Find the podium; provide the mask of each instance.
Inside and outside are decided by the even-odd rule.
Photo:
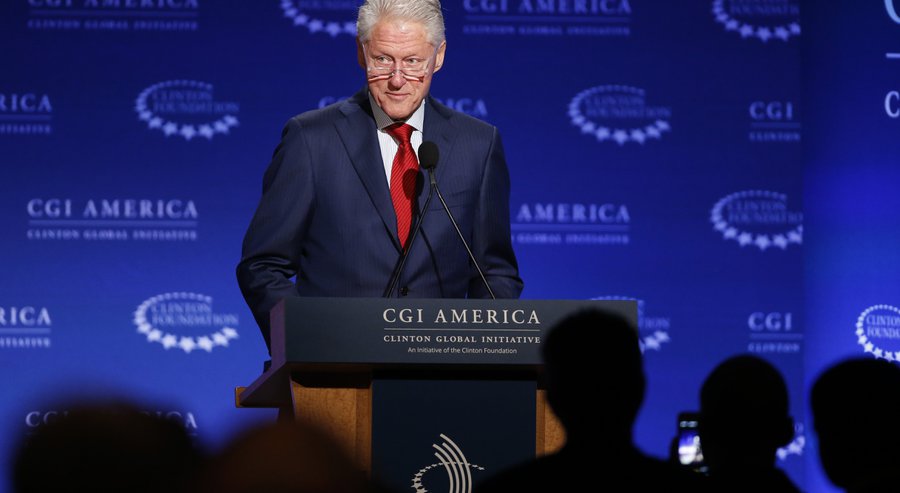
[[[296,419],[329,432],[362,471],[382,477],[396,466],[401,476],[393,483],[408,486],[404,470],[415,483],[439,464],[447,468],[447,474],[471,478],[479,447],[492,449],[480,454],[481,460],[495,460],[489,471],[558,449],[564,441],[564,433],[546,402],[540,383],[541,366],[540,343],[557,321],[580,309],[594,308],[620,314],[637,326],[637,302],[624,300],[518,300],[321,298],[286,298],[271,310],[271,367],[247,387],[236,389],[237,406],[278,408],[280,419]],[[415,471],[413,465],[401,466],[404,446],[417,448],[423,460],[435,450],[438,462]],[[404,438],[405,433],[424,430],[437,426],[423,438]],[[444,429],[473,438],[454,441]],[[500,437],[493,441],[489,435],[496,430]],[[504,444],[518,449],[507,454]],[[448,424],[452,419],[461,419],[464,423]],[[481,420],[486,432],[476,429]],[[442,440],[442,444],[418,442]],[[451,466],[467,470],[451,472]]]

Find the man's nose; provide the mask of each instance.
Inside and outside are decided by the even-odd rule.
[[[402,87],[406,84],[407,80],[403,75],[401,71],[395,70],[392,74],[388,81],[391,89],[398,89]]]

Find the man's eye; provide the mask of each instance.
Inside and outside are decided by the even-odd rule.
[[[375,58],[375,62],[381,64],[387,64],[391,63],[391,61],[389,57],[383,56],[376,56]]]

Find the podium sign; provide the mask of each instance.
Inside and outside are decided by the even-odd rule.
[[[636,304],[631,301],[561,300],[375,299],[318,298],[285,298],[272,312],[272,336],[273,366],[288,363],[315,366],[319,364],[350,366],[391,365],[439,365],[455,367],[474,365],[535,367],[541,364],[539,347],[548,330],[562,318],[579,309],[598,308],[621,314],[636,324]]]
[[[293,412],[297,419],[311,421],[335,433],[361,467],[393,489],[406,489],[412,483],[429,491],[443,491],[447,480],[464,489],[503,468],[557,447],[562,440],[558,425],[547,410],[537,383],[541,366],[540,345],[559,320],[581,309],[595,308],[620,314],[637,326],[636,301],[311,298],[288,298],[272,309],[272,366],[239,396],[239,405],[247,407],[276,407]]]

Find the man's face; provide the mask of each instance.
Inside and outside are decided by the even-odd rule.
[[[430,87],[432,74],[441,68],[443,61],[446,44],[442,43],[435,53],[435,47],[427,41],[426,32],[422,23],[405,20],[386,19],[376,23],[371,32],[370,38],[364,47],[358,40],[358,61],[363,68],[371,66],[375,57],[386,57],[396,63],[394,73],[389,78],[369,79],[368,86],[373,98],[382,110],[394,120],[405,120],[418,108]],[[402,60],[428,60],[429,69],[421,79],[411,80],[405,78],[399,69]]]

